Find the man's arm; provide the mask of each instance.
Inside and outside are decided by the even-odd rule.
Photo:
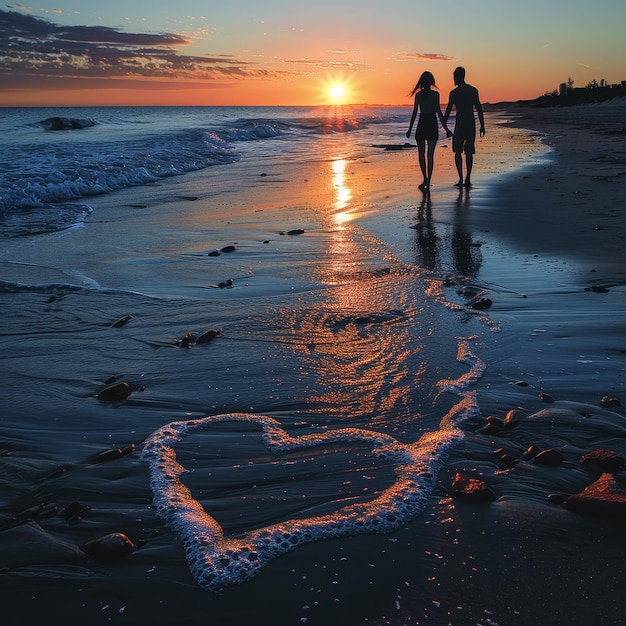
[[[476,99],[475,106],[479,120],[480,124],[480,135],[482,138],[485,134],[484,114],[481,102],[479,96],[478,91],[476,91]]]
[[[449,118],[453,104],[453,101],[452,94],[450,94],[448,99],[448,103],[443,117],[443,125],[445,126]]]

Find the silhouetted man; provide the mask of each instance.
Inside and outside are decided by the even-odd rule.
[[[454,186],[471,188],[471,174],[473,163],[473,156],[475,152],[475,141],[476,133],[474,111],[475,109],[480,122],[480,136],[484,138],[485,132],[483,109],[480,102],[478,90],[474,87],[465,82],[465,68],[457,67],[453,74],[456,87],[450,93],[446,110],[444,116],[444,124],[448,121],[453,105],[456,110],[456,119],[453,137],[453,150],[455,154],[455,163],[460,180]],[[463,153],[465,153],[466,173],[465,180],[463,176]]]

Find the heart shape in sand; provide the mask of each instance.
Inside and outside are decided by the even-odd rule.
[[[141,459],[150,463],[151,482],[157,514],[178,534],[183,543],[191,573],[201,587],[213,591],[219,591],[227,586],[245,581],[258,574],[270,560],[305,543],[355,534],[391,532],[403,526],[423,510],[434,483],[436,464],[441,462],[443,452],[459,434],[455,431],[425,435],[415,444],[403,444],[391,436],[363,429],[346,428],[292,437],[273,418],[248,414],[235,413],[167,424],[147,438]],[[275,453],[339,442],[365,441],[372,444],[372,453],[394,461],[396,481],[372,501],[347,505],[330,514],[305,519],[289,520],[245,533],[235,538],[225,538],[222,527],[199,503],[179,478],[186,470],[177,461],[173,446],[187,436],[218,422],[241,421],[258,424],[262,430],[263,441],[267,449]]]

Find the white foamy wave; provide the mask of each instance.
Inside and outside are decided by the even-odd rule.
[[[445,450],[461,435],[453,429],[427,435],[414,444],[405,444],[388,435],[363,429],[345,428],[292,437],[273,418],[248,414],[233,413],[165,425],[148,437],[141,459],[150,464],[154,504],[160,517],[176,532],[183,542],[191,573],[202,588],[217,592],[230,585],[241,583],[260,573],[270,560],[306,543],[365,533],[387,533],[398,529],[422,512],[432,491],[436,473],[443,460]],[[226,537],[220,524],[207,512],[180,479],[186,470],[177,460],[175,446],[187,436],[221,422],[242,421],[257,424],[262,430],[263,441],[267,449],[276,454],[292,450],[315,447],[337,442],[366,442],[372,445],[371,454],[390,460],[395,466],[395,482],[371,501],[349,504],[330,514],[302,519],[292,519],[250,531],[236,537]]]
[[[22,168],[19,174],[11,174],[10,169],[5,177],[0,177],[0,214],[5,215],[17,211],[110,192],[129,187],[151,183],[161,178],[180,175],[218,164],[230,163],[238,159],[230,144],[213,132],[199,131],[186,131],[163,136],[147,137],[142,141],[97,144],[90,141],[56,145],[36,154],[29,154],[29,158],[21,163]]]

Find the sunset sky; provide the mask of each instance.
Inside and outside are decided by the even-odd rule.
[[[432,3],[421,0],[316,0],[311,2],[275,0],[52,0],[39,0],[37,5],[4,4],[0,12],[0,106],[125,105],[299,105],[339,103],[409,104],[408,94],[422,70],[433,71],[444,103],[452,84],[452,70],[459,65],[466,66],[468,82],[477,86],[484,103],[533,98],[556,88],[570,77],[579,88],[596,79],[616,83],[626,80],[626,4],[625,0],[455,0]]]

